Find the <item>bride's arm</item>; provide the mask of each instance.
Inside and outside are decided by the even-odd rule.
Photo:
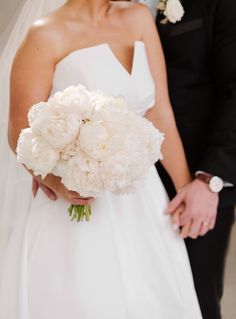
[[[8,133],[9,140],[9,144],[13,152],[16,152],[16,148],[19,135],[22,129],[28,127],[27,115],[30,107],[33,105],[42,101],[47,101],[51,90],[55,64],[57,61],[61,42],[57,38],[57,33],[50,30],[40,25],[36,25],[32,27],[23,43],[19,49],[14,60],[11,74],[9,128]],[[62,184],[59,178],[53,175],[49,175],[42,181],[39,176],[35,177],[38,181],[53,190],[61,197],[73,204],[87,204],[87,202],[79,199],[79,194],[67,190]]]
[[[155,106],[146,113],[146,117],[161,131],[165,133],[165,140],[162,149],[164,159],[162,163],[164,167],[172,179],[176,189],[178,190],[182,188],[192,180],[188,167],[183,147],[176,125],[169,97],[167,83],[167,75],[164,57],[158,33],[150,12],[146,8],[142,8],[142,26],[144,26],[142,34],[142,39],[145,44],[150,67],[156,86],[156,101]]]
[[[21,131],[21,129],[28,127],[28,123],[27,116],[29,109],[32,105],[42,101],[46,101],[48,98],[51,90],[51,86],[54,69],[54,63],[56,51],[50,40],[50,33],[47,34],[41,27],[34,26],[29,32],[18,51],[13,62],[11,74],[10,87],[10,104],[9,127],[8,136],[11,149],[15,152],[18,138]]]

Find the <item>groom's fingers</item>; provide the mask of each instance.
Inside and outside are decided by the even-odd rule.
[[[189,233],[191,228],[192,223],[190,220],[190,222],[184,225],[181,230],[180,233],[181,238],[185,239],[185,238],[189,237]]]
[[[203,223],[202,224],[201,229],[199,233],[199,234],[201,237],[205,236],[210,230],[211,224],[210,221],[208,225]]]
[[[215,228],[216,222],[216,217],[212,217],[209,224],[209,230],[213,230]]]
[[[210,226],[210,224],[204,227],[204,231],[205,231],[203,234],[203,221],[197,218],[198,219],[191,219],[190,215],[186,210],[180,217],[179,223],[183,228],[185,225],[190,223],[191,220],[191,229],[189,229],[189,233],[188,233],[187,237],[183,237],[185,238],[189,237],[193,239],[195,239],[200,236],[204,236],[209,230]],[[206,223],[205,220],[204,223]]]
[[[182,204],[185,198],[185,193],[186,192],[182,191],[178,193],[172,201],[170,201],[165,211],[165,214],[173,215],[171,214],[175,213],[176,209]]]
[[[191,228],[188,235],[190,238],[195,239],[200,235],[200,233],[202,226],[202,222],[200,221],[193,221]]]
[[[188,209],[185,209],[185,211],[183,213],[180,217],[179,222],[180,226],[183,226],[190,223],[191,222],[192,222],[191,214],[190,214]]]
[[[210,227],[209,225],[210,230],[213,230],[215,227],[216,221],[216,217],[213,217],[210,222]]]

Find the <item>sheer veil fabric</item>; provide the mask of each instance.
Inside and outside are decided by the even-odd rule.
[[[1,28],[0,39],[0,57],[4,48],[7,42],[11,33],[16,22],[23,5],[25,2],[25,0],[18,0],[13,9],[11,7],[11,12],[6,15],[5,20],[6,21],[2,29]]]
[[[15,157],[9,149],[7,136],[9,105],[9,85],[11,65],[16,52],[21,42],[25,36],[29,28],[35,20],[55,10],[65,3],[65,0],[27,0],[22,2],[21,8],[18,8],[17,15],[14,22],[10,21],[8,26],[0,39],[1,56],[0,57],[0,146],[0,288],[1,286],[1,270],[4,264],[4,255],[11,236],[16,232],[23,234],[24,227],[29,209],[27,209],[30,204],[31,196],[30,190],[31,184],[31,178],[27,172],[16,161]],[[14,248],[15,252],[19,251],[17,245],[21,245],[19,241]],[[20,181],[24,183],[24,187],[17,187]],[[21,213],[19,216],[17,210],[21,206]],[[6,42],[6,35],[8,35],[8,39]],[[25,215],[21,215],[23,211]]]

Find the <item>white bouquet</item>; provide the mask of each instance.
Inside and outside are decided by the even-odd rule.
[[[74,191],[85,197],[98,197],[105,191],[110,191],[117,194],[125,194],[133,192],[145,178],[149,169],[157,160],[162,158],[161,147],[164,137],[149,121],[129,110],[126,101],[121,97],[116,97],[100,91],[89,91],[82,85],[68,87],[62,92],[58,92],[47,101],[32,106],[28,114],[29,128],[23,129],[18,140],[17,153],[18,162],[22,163],[36,175],[41,175],[44,179],[49,173],[60,177],[62,182],[69,190]],[[84,219],[88,220],[91,213],[91,208],[86,206],[70,205],[69,212],[72,218],[79,221]]]

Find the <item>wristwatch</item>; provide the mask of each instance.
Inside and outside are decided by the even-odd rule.
[[[218,193],[222,190],[224,186],[224,182],[223,181],[220,177],[211,175],[206,173],[201,173],[203,172],[196,174],[196,178],[200,180],[208,185],[210,190],[214,193]]]

